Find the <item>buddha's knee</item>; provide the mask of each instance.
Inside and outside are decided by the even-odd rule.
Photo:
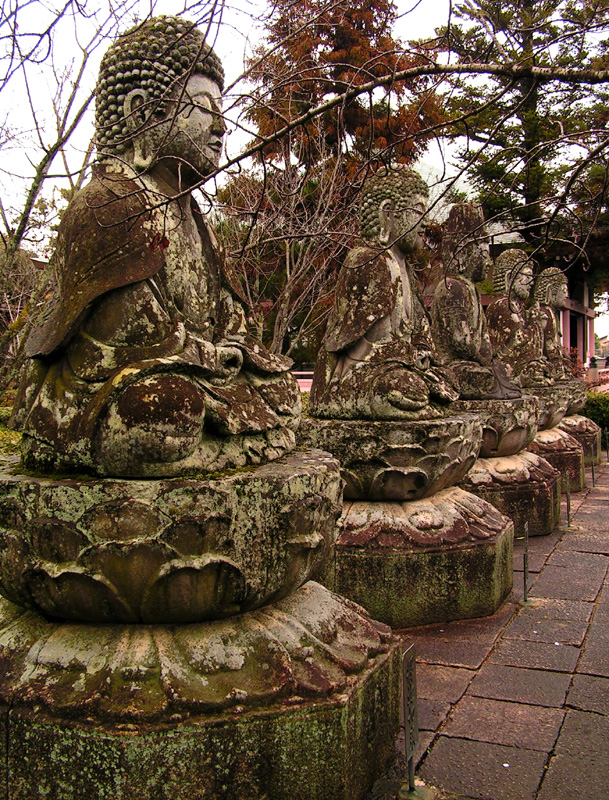
[[[187,457],[200,442],[205,410],[205,398],[200,388],[188,377],[170,374],[157,374],[138,380],[118,392],[112,399],[99,423],[96,436],[96,450],[104,463],[123,474],[129,474],[133,468],[144,463],[159,463],[176,461]]]

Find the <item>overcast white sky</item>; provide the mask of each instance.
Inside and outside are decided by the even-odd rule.
[[[227,0],[221,28],[213,45],[224,63],[228,86],[243,72],[244,62],[264,32],[259,20],[267,6],[265,0],[237,0],[232,4]],[[433,35],[434,28],[446,21],[450,0],[397,0],[398,20],[394,34],[405,40]],[[11,205],[11,200],[32,174],[32,167],[29,158],[38,159],[21,137],[13,148],[3,147],[0,151],[0,189],[5,205]],[[33,102],[39,118],[44,121],[44,138],[52,142],[54,121],[51,101],[56,84],[53,76],[42,73],[31,83]],[[3,91],[2,103],[9,125],[21,131],[31,130],[31,114],[23,84],[13,80],[11,92]],[[55,57],[59,68],[65,67],[71,59],[78,58],[78,48],[74,31],[70,25],[64,24],[55,43]],[[71,169],[77,168],[90,140],[93,130],[93,109],[91,108],[72,140]],[[82,95],[94,86],[100,60],[106,47],[102,47],[93,55],[81,81]],[[237,154],[249,137],[233,132],[226,142],[230,153]],[[36,29],[44,24],[44,5],[40,3],[30,6],[33,20],[32,28]],[[155,13],[176,13],[176,0],[157,0]],[[105,0],[89,1],[87,8],[97,7],[106,15],[108,6]],[[36,142],[36,133],[30,132],[25,134],[25,141]],[[150,4],[141,0],[142,16],[147,13]],[[440,163],[439,156],[435,153],[431,160]],[[57,172],[62,171],[57,159]],[[0,125],[4,120],[4,115],[0,114]],[[14,179],[16,173],[22,180]]]
[[[228,85],[242,73],[245,60],[262,35],[263,28],[259,21],[266,6],[265,0],[236,0],[224,13],[223,22],[214,46],[224,63]],[[405,41],[433,35],[435,28],[447,22],[451,0],[396,0],[399,17],[394,34]],[[9,205],[17,184],[7,174],[17,172],[24,176],[31,174],[27,148],[20,146],[12,150],[0,149],[0,189],[5,205]],[[23,90],[16,88],[11,98],[3,95],[2,104],[10,124],[25,129],[28,124],[28,109]],[[54,85],[41,76],[34,87],[34,102],[46,116],[48,127],[53,125],[50,101]],[[78,51],[73,30],[65,26],[56,47],[58,61],[65,63]],[[73,142],[75,152],[74,165],[86,148],[93,131],[92,108]],[[83,90],[95,84],[99,61],[105,48],[101,48],[92,60],[82,80]],[[229,152],[236,153],[248,138],[233,131],[228,144]],[[176,0],[157,0],[156,13],[176,13]],[[599,335],[609,335],[609,314],[597,319],[595,326]],[[432,150],[424,157],[427,164],[441,166],[440,154]],[[35,13],[41,13],[45,6],[41,2],[31,7]],[[98,0],[98,7],[105,13],[107,6],[106,0]],[[142,15],[146,15],[149,4],[142,0]]]

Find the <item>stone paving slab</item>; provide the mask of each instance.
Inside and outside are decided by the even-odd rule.
[[[609,582],[606,577],[603,588],[598,598],[598,604],[601,605],[605,604],[609,604]]]
[[[586,497],[583,493],[572,494],[571,499],[571,521],[573,524],[573,517],[581,507],[585,501]],[[566,498],[563,494],[561,501],[561,520],[560,527],[567,526],[568,507]]]
[[[559,708],[563,706],[571,680],[568,674],[564,673],[538,670],[492,664],[485,664],[474,678],[468,690],[468,695],[472,695],[494,699],[513,701],[528,704]]]
[[[532,595],[538,597],[547,597],[593,601],[597,597],[603,582],[603,577],[596,575],[590,576],[583,573],[573,575],[569,568],[547,565],[534,582],[531,591]]]
[[[567,697],[567,705],[583,711],[589,711],[605,715],[609,715],[609,678],[595,676],[584,674],[577,674],[573,676],[572,685]]]
[[[583,654],[577,668],[577,672],[609,677],[609,627],[605,621],[601,621],[597,622],[595,617],[589,628],[584,644]]]
[[[569,620],[589,622],[595,605],[591,602],[570,599],[552,598],[534,598],[526,605],[519,609],[518,617],[523,618],[563,620]]]
[[[555,755],[551,760],[537,800],[573,800],[573,798],[585,798],[585,800],[607,800],[609,793],[609,717],[574,710],[568,712],[555,749]]]
[[[572,524],[581,530],[588,531],[602,531],[609,532],[609,515],[606,507],[598,505],[593,508],[585,504],[582,508],[578,509],[572,517]]]
[[[419,698],[437,701],[451,704],[456,702],[462,697],[474,676],[472,671],[459,668],[436,665],[417,663],[416,670],[417,693]]]
[[[569,645],[564,645],[559,642],[534,642],[515,639],[504,639],[497,645],[490,658],[491,663],[517,667],[521,667],[570,673],[574,671],[580,655],[580,648]]]
[[[598,623],[602,622],[609,625],[609,603],[598,603],[596,606],[594,616],[594,622]]]
[[[563,567],[577,580],[586,577],[597,580],[601,586],[607,570],[608,562],[606,555],[580,551],[575,564],[572,549],[560,542],[549,556],[546,563],[551,566],[556,567]],[[577,539],[577,537],[565,536],[563,540],[569,542],[569,538]],[[606,538],[609,542],[609,533]]]
[[[572,551],[609,554],[609,533],[599,532],[579,532],[576,534],[571,534],[564,536],[560,544],[563,549]]]
[[[495,700],[485,698],[465,696],[451,713],[442,731],[443,735],[523,748],[549,753],[554,747],[565,713],[560,709]]]
[[[568,645],[581,646],[588,628],[588,621],[578,620],[565,620],[540,617],[542,615],[526,615],[520,614],[514,617],[503,635],[503,639],[514,639],[534,642],[559,643]]]
[[[536,751],[441,736],[424,762],[419,774],[423,780],[448,792],[478,800],[534,800],[536,791],[542,777],[547,758],[546,754]]]
[[[446,719],[451,708],[451,704],[437,700],[433,700],[419,697],[417,706],[419,731],[431,731],[435,732]]]
[[[443,624],[410,629],[407,633],[410,641],[415,642],[418,660],[428,663],[442,664],[473,669],[478,669],[488,655],[496,640],[516,610],[515,604],[507,602],[494,616],[474,620],[466,620]]]

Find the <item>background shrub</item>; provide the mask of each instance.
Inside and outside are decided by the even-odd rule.
[[[603,392],[590,391],[587,395],[587,402],[581,414],[591,419],[595,422],[603,429],[609,429],[609,393]]]

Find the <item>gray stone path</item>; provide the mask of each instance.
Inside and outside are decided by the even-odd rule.
[[[605,464],[596,470],[596,486],[571,496],[571,528],[567,527],[565,501],[562,526],[550,536],[529,539],[529,605],[523,605],[523,541],[515,543],[514,592],[494,617],[407,630],[400,635],[406,645],[416,643],[420,739],[417,755],[417,779],[440,790],[435,797],[486,800],[609,800],[609,467]],[[375,785],[370,800],[393,800],[405,776],[401,762]],[[591,487],[591,472],[588,468],[587,483]]]

